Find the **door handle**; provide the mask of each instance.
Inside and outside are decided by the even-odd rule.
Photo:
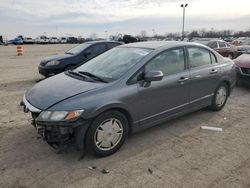
[[[178,82],[182,83],[190,79],[187,77],[182,77],[178,80]]]
[[[210,74],[214,74],[218,72],[218,70],[216,69],[212,69],[210,72]]]

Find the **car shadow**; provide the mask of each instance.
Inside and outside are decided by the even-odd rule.
[[[146,151],[154,149],[160,143],[167,143],[168,141],[171,145],[172,139],[180,139],[187,136],[191,131],[195,131],[199,130],[201,125],[205,122],[209,122],[217,113],[210,111],[206,109],[201,109],[203,110],[196,111],[175,119],[167,121],[158,125],[151,127],[130,135],[120,150],[114,154],[103,158],[120,158],[118,157],[127,158],[132,157]],[[62,158],[75,158],[79,159],[80,155],[80,152],[77,152],[73,147],[69,147],[68,149],[60,154]],[[99,160],[101,159],[92,155],[87,152],[82,161],[92,161]]]

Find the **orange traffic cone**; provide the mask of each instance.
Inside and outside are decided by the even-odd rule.
[[[18,56],[23,55],[23,50],[22,46],[18,46],[16,47],[17,49],[17,54]]]

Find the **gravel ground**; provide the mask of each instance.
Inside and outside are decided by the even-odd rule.
[[[234,188],[241,187],[250,187],[250,86],[236,87],[227,104],[221,112],[213,112],[206,110],[201,110],[183,117],[159,125],[130,136],[123,147],[114,155],[104,158],[97,158],[88,154],[83,160],[78,160],[79,154],[72,149],[59,155],[39,137],[34,129],[30,124],[30,114],[24,114],[19,107],[20,100],[26,89],[31,87],[42,78],[37,72],[37,68],[42,57],[63,52],[74,45],[25,45],[23,56],[17,56],[15,46],[0,46],[0,187],[118,187],[219,187],[230,187]],[[201,130],[199,126],[215,126],[223,128],[223,132]],[[110,173],[101,173],[104,168]],[[96,169],[88,169],[93,165]]]

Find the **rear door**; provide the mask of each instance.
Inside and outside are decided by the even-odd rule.
[[[211,52],[205,48],[199,47],[187,47],[188,59],[191,78],[190,85],[190,105],[196,106],[199,105],[203,105],[209,103],[213,95],[213,93],[218,85],[220,80],[220,68],[217,62],[216,56]]]
[[[151,124],[165,119],[172,115],[185,110],[189,102],[189,80],[190,76],[189,71],[186,66],[185,59],[185,53],[184,48],[175,48],[163,52],[156,56],[146,64],[144,72],[153,71],[162,71],[164,75],[163,79],[160,81],[153,81],[149,83],[145,83],[143,80],[138,86],[139,96],[140,100],[141,108],[139,112],[138,111],[141,125],[146,126]]]

